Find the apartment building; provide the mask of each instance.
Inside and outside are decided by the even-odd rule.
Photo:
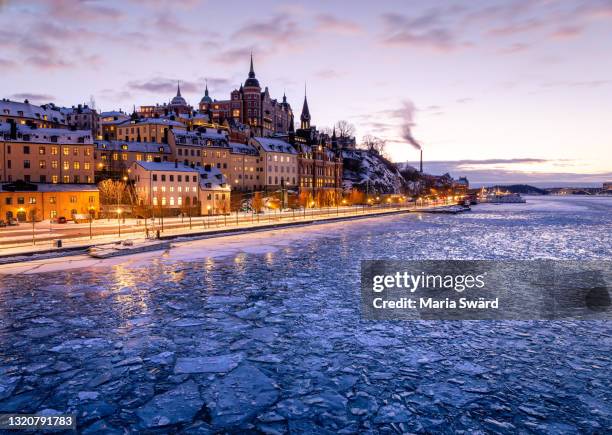
[[[0,124],[0,182],[10,182],[20,180],[30,183],[94,183],[94,148],[91,131],[87,131],[47,128],[35,128],[11,122]]]
[[[135,161],[158,162],[165,162],[171,160],[172,153],[169,145],[152,142],[138,142],[110,141],[94,140],[95,180],[101,180],[107,178],[112,178],[117,179],[126,175],[127,171]]]
[[[128,120],[116,125],[116,139],[121,141],[142,142],[168,143],[170,131],[174,129],[179,130],[185,130],[185,126],[180,122],[169,119],[161,118],[143,118],[135,120]]]
[[[70,219],[78,214],[96,216],[98,215],[100,205],[98,187],[93,184],[52,184],[28,183],[19,181],[11,183],[0,183],[0,219],[7,221],[13,219],[24,222],[38,221],[63,217]]]
[[[202,215],[217,214],[229,212],[230,202],[230,188],[221,172],[215,168],[209,166],[196,168],[176,162],[148,162],[136,161],[130,168],[129,177],[134,186],[139,205],[158,209],[164,214],[176,214],[189,208]]]
[[[263,180],[263,188],[266,190],[276,190],[281,188],[293,188],[298,186],[298,154],[295,148],[290,144],[282,140],[274,138],[255,137],[250,140],[249,144],[255,147],[259,154],[261,161]]]

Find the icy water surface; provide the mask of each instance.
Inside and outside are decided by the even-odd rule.
[[[359,317],[359,259],[524,259],[539,258],[610,259],[612,255],[612,198],[531,198],[526,205],[483,205],[464,215],[408,215],[191,242],[164,255],[110,266],[0,277],[0,412],[75,412],[80,432],[89,433],[212,433],[216,432],[309,433],[493,432],[522,433],[604,433],[612,426],[611,371],[612,327],[606,321],[510,322],[366,322]]]

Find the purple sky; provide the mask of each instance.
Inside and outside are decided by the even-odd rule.
[[[71,105],[95,99],[98,110],[130,109],[135,105],[167,102],[173,95],[179,79],[185,98],[195,106],[202,96],[206,77],[212,98],[223,99],[247,77],[249,51],[254,51],[256,76],[279,99],[284,90],[299,116],[306,81],[313,123],[322,128],[344,118],[356,124],[358,138],[368,133],[388,139],[388,153],[395,161],[416,160],[419,154],[401,138],[404,123],[412,122],[412,135],[423,144],[426,161],[460,161],[437,165],[436,170],[451,169],[454,176],[487,172],[505,180],[520,179],[556,180],[565,177],[579,181],[599,182],[612,177],[612,1],[531,0],[442,2],[400,1],[230,1],[184,0],[176,3],[157,0],[90,1],[56,0],[26,2],[0,0],[0,96],[15,99]],[[413,103],[415,109],[412,120],[406,108]]]

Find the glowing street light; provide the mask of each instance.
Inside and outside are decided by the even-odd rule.
[[[117,209],[118,227],[118,233],[119,239],[121,236],[121,221],[120,217],[122,212],[122,209],[120,208]]]

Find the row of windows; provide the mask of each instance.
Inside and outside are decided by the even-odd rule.
[[[160,186],[161,193],[162,192],[166,192],[166,186]],[[152,188],[153,192],[157,192],[158,190],[158,186],[153,186]],[[196,186],[191,186],[191,191],[196,192],[197,190]],[[174,186],[170,186],[168,187],[170,192],[174,192]],[[182,186],[177,186],[177,190],[178,192],[182,192]],[[185,186],[185,192],[189,192],[190,188],[190,186]]]
[[[158,174],[154,173],[152,175],[152,181],[158,181]],[[160,178],[162,182],[165,182],[167,177],[165,174],[161,174],[159,178]],[[169,181],[172,182],[175,180],[175,176],[172,174],[168,176]],[[176,177],[178,182],[182,182],[183,180],[183,176],[181,175],[177,175]],[[192,175],[191,178],[193,182],[197,182],[197,175]],[[189,175],[185,175],[184,178],[186,182],[188,182],[190,177]]]
[[[37,203],[37,197],[32,197],[32,196],[28,198],[28,204],[32,205]],[[13,205],[13,197],[5,197],[5,205]],[[25,197],[17,197],[16,204],[21,205],[25,204]],[[57,199],[54,195],[48,198],[49,204],[57,204]],[[69,203],[77,203],[77,196],[72,194],[69,198]],[[88,200],[90,204],[95,203],[95,196],[89,196]]]
[[[281,177],[280,180],[281,183],[286,182],[284,183],[289,183],[289,178],[285,179],[284,177]],[[274,184],[277,185],[279,184],[279,178],[280,177],[276,176],[274,178]],[[272,185],[272,176],[269,176],[268,179],[268,184]],[[292,177],[292,184],[296,184],[295,177]]]
[[[268,155],[268,161],[272,161],[277,162],[277,161],[291,163],[291,162],[295,162],[295,157],[281,155],[279,159],[279,156],[275,154],[276,155]]]
[[[74,161],[71,167],[75,170],[81,170],[81,162]],[[23,168],[27,169],[31,168],[31,162],[28,158],[23,161]],[[59,166],[59,161],[52,159],[50,167],[53,169],[57,169]],[[39,162],[39,169],[47,169],[47,163],[44,159]],[[70,170],[71,165],[69,161],[64,161],[62,165],[64,170]],[[91,162],[84,162],[82,166],[83,166],[83,170],[91,170]],[[7,160],[7,168],[10,169],[12,168],[12,164],[11,160]]]
[[[63,183],[73,183],[77,184],[81,183],[82,178],[78,175],[73,175],[72,180],[69,175],[65,175],[61,178]],[[55,184],[59,183],[60,179],[58,175],[52,175],[50,181]],[[47,183],[48,180],[46,175],[39,175],[39,183]],[[26,182],[32,182],[32,178],[30,174],[24,174],[22,179]],[[84,183],[93,183],[93,178],[89,175],[84,178]],[[9,174],[7,178],[7,182],[13,182],[12,175]]]
[[[183,206],[183,196],[177,196],[176,201],[174,196],[167,198],[165,196],[160,199],[156,196],[153,199],[153,205],[157,206],[161,203],[162,207],[167,205],[172,206]],[[214,194],[215,200],[219,200],[224,201],[226,198],[226,194]],[[197,205],[198,199],[195,195],[190,202],[194,205]],[[185,197],[185,204],[189,205],[190,201],[190,197]],[[210,201],[212,200],[213,196],[210,192],[206,199]]]
[[[23,145],[23,154],[28,155],[32,153],[32,147],[29,145]],[[38,155],[46,155],[47,151],[47,146],[38,146]],[[56,146],[52,146],[50,149],[50,155],[58,155],[60,147]],[[70,155],[70,147],[64,146],[66,147],[62,147],[62,154],[66,156]],[[85,147],[83,152],[84,156],[91,156],[92,149],[88,147]],[[78,156],[79,154],[80,147],[72,147],[72,156]],[[12,149],[11,145],[7,145],[7,149],[6,150],[7,154],[11,154]]]
[[[284,167],[285,166],[280,166],[280,172],[283,173],[285,172],[290,173],[296,173],[296,169],[295,166],[289,167],[290,166]],[[276,166],[272,167],[270,164],[268,167],[268,171],[272,173],[272,169],[274,169],[274,172],[278,172],[279,170],[279,166]]]

